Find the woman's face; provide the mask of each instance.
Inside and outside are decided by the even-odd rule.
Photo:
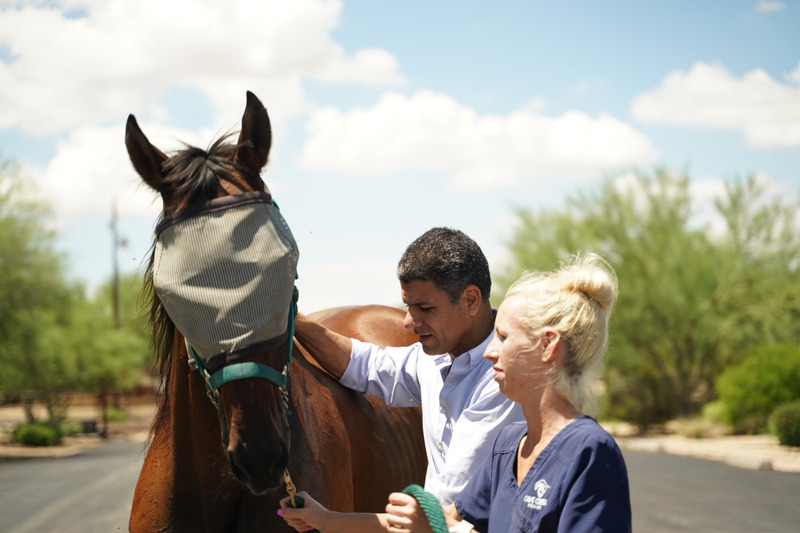
[[[526,396],[546,384],[545,367],[542,361],[543,344],[540,338],[530,338],[517,320],[523,304],[522,300],[513,296],[504,300],[498,310],[495,322],[495,334],[484,354],[484,358],[492,362],[495,371],[494,378],[503,394],[513,401],[522,402]]]

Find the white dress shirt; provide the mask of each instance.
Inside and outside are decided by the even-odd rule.
[[[340,381],[344,385],[361,393],[380,397],[389,405],[398,407],[421,406],[425,444],[428,461],[425,489],[435,495],[444,506],[451,503],[467,483],[471,474],[490,453],[496,436],[505,424],[524,419],[520,407],[503,396],[493,378],[492,364],[482,357],[493,333],[481,344],[453,359],[448,355],[429,356],[424,352],[420,343],[407,347],[382,349],[375,345],[353,339],[351,359]]]

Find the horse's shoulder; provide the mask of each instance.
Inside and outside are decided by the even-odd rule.
[[[415,336],[403,327],[405,312],[397,308],[383,305],[365,305],[361,306],[345,306],[326,309],[309,314],[309,317],[321,323],[330,329],[348,337],[384,346],[402,346],[409,345],[416,341]]]

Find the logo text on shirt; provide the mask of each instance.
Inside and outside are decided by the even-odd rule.
[[[540,510],[547,505],[547,500],[544,496],[550,486],[545,479],[539,479],[533,486],[537,496],[529,495],[524,496],[524,501],[530,509]]]

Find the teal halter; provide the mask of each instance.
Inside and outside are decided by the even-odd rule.
[[[252,191],[214,199],[185,209],[162,219],[157,226],[154,256],[153,281],[157,295],[174,324],[184,337],[191,365],[197,369],[205,380],[207,392],[213,404],[218,407],[219,389],[223,384],[242,379],[261,378],[278,386],[288,412],[288,371],[291,360],[298,298],[296,265],[299,254],[296,243],[272,196],[267,191]],[[239,360],[279,341],[286,334],[285,362],[282,371],[262,363]],[[223,358],[223,364],[212,363],[217,358]],[[284,306],[288,298],[289,310]]]
[[[283,371],[279,371],[272,367],[261,363],[253,362],[246,362],[229,364],[212,374],[207,369],[199,356],[188,341],[185,341],[188,353],[192,358],[195,366],[204,378],[208,395],[214,406],[218,408],[219,394],[218,389],[225,383],[241,379],[258,378],[266,379],[276,385],[281,391],[284,406],[288,414],[288,392],[286,388],[289,368],[291,361],[296,316],[298,311],[297,303],[299,295],[298,290],[294,287],[289,314],[285,355],[285,362]]]

